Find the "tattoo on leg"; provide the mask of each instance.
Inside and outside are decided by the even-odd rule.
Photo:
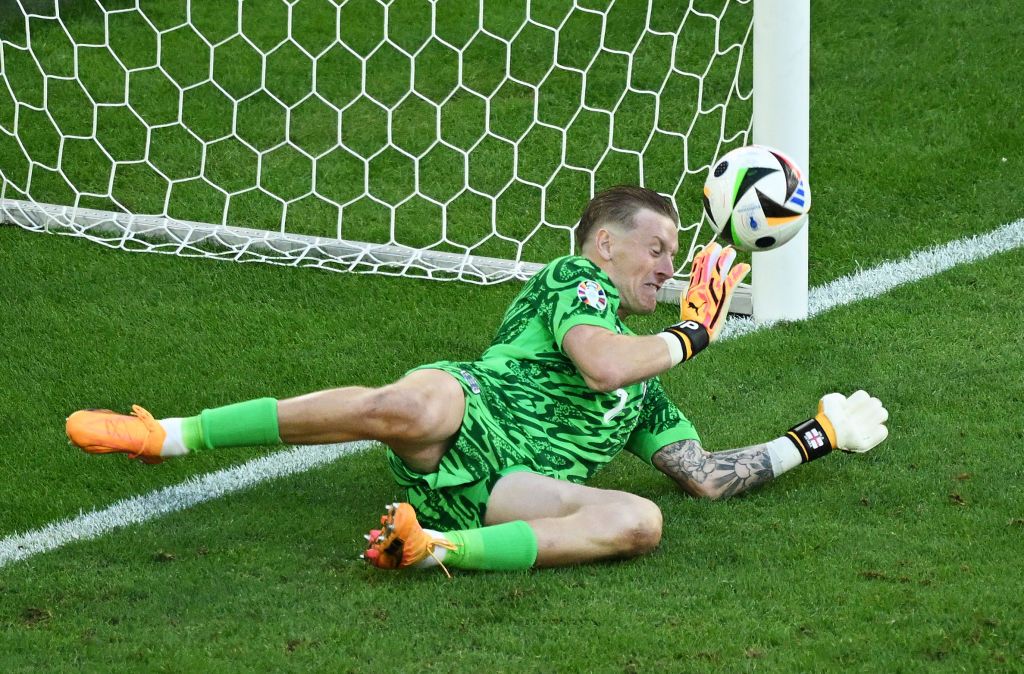
[[[703,496],[715,499],[726,498],[745,491],[774,477],[769,454],[764,444],[722,452],[712,453],[705,451],[698,441],[688,440],[671,444],[658,451],[653,457],[654,465],[675,480],[685,491],[695,496]]]

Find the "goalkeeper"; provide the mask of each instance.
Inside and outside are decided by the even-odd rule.
[[[661,540],[662,516],[656,503],[631,493],[585,486],[585,481],[624,449],[657,468],[691,495],[715,499],[736,495],[835,450],[866,452],[885,439],[887,413],[879,401],[863,392],[824,395],[814,417],[796,425],[773,441],[714,454],[703,449],[694,427],[666,395],[657,376],[695,356],[720,334],[734,289],[750,270],[747,264],[733,265],[736,251],[711,243],[694,258],[690,285],[681,302],[681,322],[653,335],[635,336],[621,319],[655,311],[657,292],[673,275],[678,243],[678,216],[669,200],[641,187],[618,186],[596,195],[587,206],[575,231],[580,255],[559,258],[535,274],[509,308],[489,349],[475,362],[438,362],[416,368],[394,383],[380,388],[348,386],[283,400],[263,398],[202,411],[198,416],[157,420],[138,405],[131,416],[96,410],[77,411],[66,420],[72,443],[90,453],[122,452],[151,464],[193,451],[245,445],[330,443],[372,438],[388,446],[389,468],[406,493],[405,502],[388,505],[380,527],[370,532],[365,559],[379,568],[442,566],[499,570],[562,565],[639,555],[653,550]]]

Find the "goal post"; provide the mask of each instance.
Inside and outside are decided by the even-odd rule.
[[[781,149],[805,171],[809,171],[809,98],[810,0],[754,0],[753,98],[753,142]],[[808,314],[808,228],[806,223],[792,240],[775,250],[753,253],[751,278],[753,319],[758,322],[805,319]]]
[[[601,189],[620,183],[642,184],[671,198],[680,212],[681,265],[660,298],[675,302],[686,281],[689,259],[712,237],[701,210],[700,187],[716,157],[753,139],[777,145],[806,166],[806,124],[802,152],[791,136],[796,102],[770,78],[762,95],[759,59],[791,69],[786,57],[762,56],[764,32],[790,28],[789,7],[809,0],[474,0],[269,0],[265,2],[175,0],[0,0],[0,223],[81,237],[119,249],[481,283],[527,278],[552,258],[574,252],[572,230],[586,201]],[[751,313],[751,290],[743,286],[731,309]],[[754,297],[765,267],[759,253],[754,258]],[[791,49],[792,33],[771,48]]]

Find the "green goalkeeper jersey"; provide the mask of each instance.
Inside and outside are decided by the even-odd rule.
[[[605,393],[590,390],[572,360],[561,349],[565,334],[576,325],[595,325],[623,334],[633,334],[617,315],[620,296],[608,277],[592,261],[580,256],[565,256],[554,261],[534,275],[508,309],[491,345],[478,361],[467,363],[435,363],[422,367],[446,370],[460,380],[466,393],[467,411],[456,447],[474,458],[460,457],[460,467],[478,476],[486,467],[469,465],[485,459],[481,455],[493,454],[492,471],[518,465],[551,476],[582,483],[625,448],[649,462],[654,452],[673,441],[697,438],[692,425],[667,398],[657,377]]]
[[[665,394],[657,377],[606,393],[590,390],[574,363],[561,349],[565,334],[576,325],[594,325],[625,334],[632,334],[617,316],[620,296],[608,277],[596,265],[584,257],[568,256],[555,260],[535,275],[509,307],[492,343],[479,360],[471,362],[437,362],[415,369],[441,369],[459,380],[465,393],[466,408],[459,434],[433,474],[420,474],[410,470],[395,453],[389,453],[390,469],[423,520],[443,530],[480,525],[490,490],[502,475],[523,470],[576,483],[584,482],[625,448],[649,463],[653,454],[672,442],[698,438],[694,428]]]
[[[625,448],[648,461],[657,450],[674,440],[696,438],[692,425],[665,396],[657,377],[605,393],[590,390],[574,363],[561,349],[565,334],[576,325],[594,325],[627,335],[633,334],[618,316],[619,293],[605,273],[586,257],[566,256],[550,263],[530,281],[508,309],[490,347],[485,352],[478,366],[493,373],[508,373],[517,385],[510,391],[520,424],[527,418],[533,419],[531,435],[545,444],[537,461],[566,472],[565,479],[584,480]]]

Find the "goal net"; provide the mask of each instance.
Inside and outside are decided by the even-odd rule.
[[[750,0],[242,0],[0,0],[0,220],[33,230],[68,234],[127,250],[487,283],[526,278],[552,258],[573,252],[572,230],[586,201],[598,190],[620,183],[642,184],[672,198],[682,217],[680,240],[687,259],[712,235],[702,224],[700,189],[712,160],[751,139],[753,6]],[[663,289],[667,299],[678,295],[679,281]]]

